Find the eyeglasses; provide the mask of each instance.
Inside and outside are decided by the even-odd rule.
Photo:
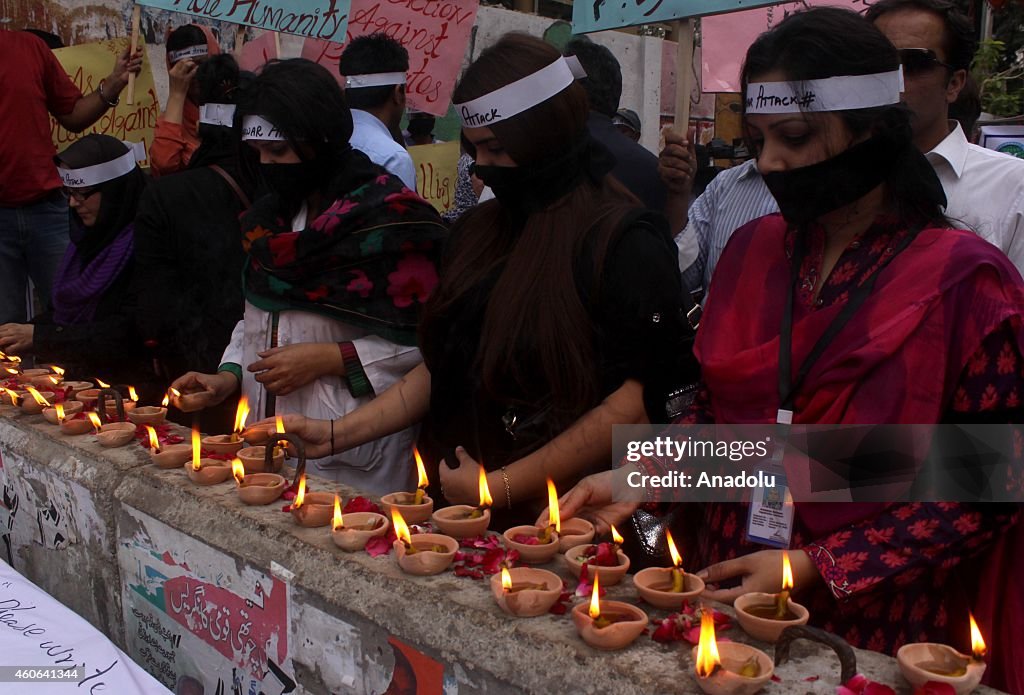
[[[924,48],[906,48],[898,50],[901,63],[903,66],[905,74],[911,75],[925,72],[940,66],[952,71],[955,69],[952,66],[939,60],[936,54],[933,50]]]
[[[99,191],[99,188],[74,188],[62,187],[62,193],[65,198],[69,200],[73,198],[76,202],[81,203]]]

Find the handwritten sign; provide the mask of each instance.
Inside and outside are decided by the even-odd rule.
[[[451,209],[454,204],[454,197],[457,178],[457,166],[460,153],[459,141],[410,147],[409,152],[413,159],[416,168],[417,192],[442,214]]]
[[[318,63],[329,71],[344,89],[345,81],[339,71],[339,61],[343,48],[342,44],[320,39],[307,38],[303,43],[300,57]]]
[[[51,138],[57,151],[61,151],[87,134],[98,133],[110,135],[123,141],[144,142],[148,153],[153,140],[153,133],[160,111],[152,73],[148,61],[144,61],[142,71],[136,81],[135,103],[129,106],[123,101],[118,106],[108,109],[95,124],[81,133],[71,133],[51,116],[50,121]],[[128,47],[128,39],[124,38],[81,45],[55,50],[54,54],[72,80],[85,95],[96,90],[101,79],[109,75],[116,56]]]
[[[245,43],[242,48],[241,53],[238,57],[239,67],[243,70],[251,72],[257,72],[268,62],[279,58],[279,38],[275,32],[264,32],[258,37]]]
[[[778,0],[684,0],[576,0],[573,4],[573,33],[578,34],[625,27],[726,13],[777,3]]]
[[[73,681],[54,681],[23,686],[26,690],[43,695],[119,693],[138,693],[142,695],[169,695],[170,692],[129,658],[92,625],[43,591],[10,567],[6,562],[0,561],[0,648],[4,656],[4,663],[34,667],[38,670],[63,671],[77,671],[77,679]]]
[[[349,15],[349,0],[136,0],[138,4],[205,18],[290,34],[329,40],[339,40],[344,38]]]

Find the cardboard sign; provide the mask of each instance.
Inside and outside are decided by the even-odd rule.
[[[983,147],[1024,159],[1024,125],[987,125],[981,127],[980,143]]]
[[[408,147],[416,168],[417,192],[437,209],[442,215],[454,206],[455,191],[458,174],[457,170],[461,144],[457,141],[443,143]]]
[[[144,142],[148,153],[153,140],[153,132],[160,113],[160,107],[149,62],[144,60],[141,72],[136,81],[134,105],[127,105],[123,99],[120,104],[107,110],[95,124],[81,133],[71,133],[50,115],[50,130],[53,143],[58,153],[87,134],[98,133],[109,135],[123,141]],[[69,47],[55,50],[55,55],[71,79],[84,94],[89,94],[97,89],[101,79],[109,75],[117,56],[128,47],[129,38],[118,39]]]
[[[300,57],[320,64],[331,73],[344,89],[346,80],[339,74],[339,61],[343,48],[343,44],[319,39],[308,38],[303,42]]]
[[[576,0],[573,4],[573,33],[578,34],[625,27],[726,13],[772,4],[779,0],[704,0],[697,2],[690,0]]]
[[[244,44],[238,59],[239,67],[243,70],[251,72],[257,72],[268,62],[279,58],[279,38],[276,32],[263,32],[260,36]]]
[[[180,13],[283,33],[329,40],[343,40],[349,15],[350,0],[136,0],[138,4]]]

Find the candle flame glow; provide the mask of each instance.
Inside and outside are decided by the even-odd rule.
[[[16,375],[20,373],[17,369],[7,368],[6,369],[7,372],[13,375]]]
[[[557,491],[553,482],[549,477],[547,481],[549,517],[549,526],[554,527],[555,531],[560,534],[560,515]]]
[[[26,390],[30,393],[37,404],[47,406],[52,406],[32,385],[27,385]]]
[[[129,393],[130,400],[137,403],[139,401],[139,397],[134,386],[129,385],[128,389]]]
[[[392,506],[391,509],[392,520],[396,536],[400,540],[407,546],[411,546],[411,537],[409,528],[397,507]]]
[[[56,415],[57,413],[58,424],[62,424],[65,418],[65,412],[62,403],[56,403],[55,405]]]
[[[201,468],[200,460],[201,448],[201,436],[198,427],[194,426],[191,433],[192,453],[192,466],[194,471],[199,471]]]
[[[716,641],[713,615],[711,609],[702,609],[701,626],[695,668],[698,677],[707,678],[713,674],[715,669],[721,662]]]
[[[611,533],[613,541],[616,545],[621,545],[624,540],[617,530],[614,525],[611,525]]]
[[[8,357],[9,361],[16,363],[18,363],[22,362],[22,360],[19,356],[11,355],[9,356]]]
[[[244,466],[240,458],[236,457],[233,460],[231,465],[232,475],[239,487],[243,484],[245,475]]]
[[[417,487],[424,489],[429,485],[429,481],[425,469],[420,453],[418,452],[418,448],[414,447],[414,458],[416,463],[418,479]]]
[[[3,390],[8,396],[10,398],[13,405],[17,406],[20,398],[19,394],[16,392],[4,387]]]
[[[600,616],[599,591],[599,573],[595,572],[591,599],[588,611],[589,616],[594,620],[597,620]]]
[[[97,413],[95,412],[88,412],[88,418],[93,425],[96,433],[98,434],[101,431],[102,423]]]
[[[987,653],[987,647],[982,635],[973,615],[969,612],[970,627],[971,635],[972,653],[976,659],[980,659]]]
[[[109,384],[98,378],[94,379],[98,385],[102,388],[110,388],[110,384]]]
[[[243,395],[239,401],[237,409],[233,432],[236,433],[241,433],[245,427],[245,422],[249,414],[250,410],[247,397]]]
[[[501,584],[504,592],[510,591],[512,587],[512,581],[510,573],[507,567],[503,565],[501,575]]]
[[[336,531],[340,529],[344,528],[344,521],[339,497],[335,494],[334,499],[334,508],[332,524],[332,529]]]
[[[57,376],[49,376],[48,378],[54,386],[57,386],[60,382],[60,378]]]
[[[791,590],[794,586],[794,582],[790,560],[787,552],[783,551],[783,569],[782,590],[785,591]]]
[[[286,432],[282,415],[275,415],[275,423],[276,433],[280,434],[284,434]]]
[[[666,537],[667,543],[674,567],[680,569],[682,565],[682,559],[680,554],[677,549],[672,536],[670,530],[666,529]]]
[[[160,453],[161,449],[156,429],[149,425],[145,425],[149,440],[151,450],[155,453]]]
[[[172,387],[170,388],[169,389],[169,394],[174,397],[178,398],[182,395],[181,392],[176,389]]]
[[[58,366],[54,365],[50,368],[55,374],[61,377],[65,376],[66,370]]]
[[[493,500],[489,491],[486,473],[484,466],[480,464],[479,471],[479,497],[480,501],[479,508],[483,509],[491,507],[493,504]]]
[[[168,394],[165,394],[165,395],[161,402],[161,406],[165,408],[169,406],[170,398]]]
[[[300,479],[296,496],[292,506],[293,510],[301,507],[304,501],[306,490],[306,476],[304,473]]]

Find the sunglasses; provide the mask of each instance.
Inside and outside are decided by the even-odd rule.
[[[936,54],[933,50],[924,48],[906,48],[898,50],[901,63],[904,69],[905,74],[909,75],[922,73],[933,69],[938,66],[943,67],[953,72],[953,66],[939,60]]]
[[[63,187],[62,192],[65,198],[69,200],[73,198],[76,202],[81,203],[99,191],[99,188],[74,188]]]

